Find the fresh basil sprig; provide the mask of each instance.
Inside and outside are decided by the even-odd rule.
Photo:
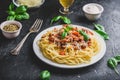
[[[64,31],[61,35],[63,40],[65,37],[66,37],[70,30],[72,30],[72,27],[71,26],[67,26],[64,30]]]
[[[29,19],[30,16],[29,15],[27,12],[27,6],[22,5],[16,8],[15,7],[13,3],[12,2],[9,6],[8,11],[7,10],[8,15],[7,20],[20,20]]]
[[[85,41],[88,41],[90,37],[83,31],[81,30],[79,30],[79,33],[83,35]]]
[[[58,21],[61,20],[65,23],[68,24],[72,23],[70,22],[72,21],[68,18],[64,16],[56,16],[53,18],[52,19],[50,24],[54,24],[53,23]]]
[[[109,35],[105,32],[105,29],[102,25],[93,23],[93,24],[97,30],[95,30],[99,35],[103,37],[103,39],[108,40],[109,39]]]
[[[118,64],[120,61],[120,55],[118,55],[116,56],[109,59],[108,59],[107,63],[109,68],[110,67],[112,70],[113,68],[118,75],[119,75],[119,73],[117,69],[116,69]]]
[[[117,74],[119,74],[118,70],[116,68],[118,64],[115,58],[111,58],[107,61],[108,67],[111,67],[109,68],[114,69]]]

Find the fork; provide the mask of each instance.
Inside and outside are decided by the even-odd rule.
[[[36,19],[34,23],[29,30],[29,31],[26,36],[22,39],[18,45],[12,50],[9,52],[13,55],[18,55],[23,45],[27,38],[31,33],[38,32],[40,29],[42,25],[43,21],[44,20],[38,19]]]

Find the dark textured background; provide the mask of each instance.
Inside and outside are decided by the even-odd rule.
[[[104,8],[105,9],[103,14],[101,18],[97,21],[94,23],[98,23],[103,25],[104,27],[105,25],[106,32],[109,34],[110,38],[111,39],[106,41],[107,46],[107,50],[105,55],[100,61],[95,64],[88,67],[77,69],[71,69],[69,70],[56,68],[48,65],[45,63],[39,60],[35,55],[32,48],[32,44],[35,37],[38,33],[32,34],[29,37],[25,43],[20,53],[21,54],[17,56],[13,56],[8,52],[12,49],[17,45],[26,34],[28,31],[28,30],[35,20],[36,18],[40,18],[44,20],[44,23],[41,30],[39,32],[48,27],[50,27],[50,19],[55,16],[60,14],[58,11],[58,10],[61,6],[59,5],[58,0],[46,0],[46,2],[38,9],[36,9],[29,11],[30,15],[30,19],[29,20],[21,21],[21,22],[23,25],[22,31],[20,35],[17,38],[9,40],[4,37],[0,30],[0,80],[40,80],[39,78],[39,74],[41,71],[46,69],[50,71],[51,73],[51,79],[49,80],[120,80],[120,76],[117,75],[114,71],[107,67],[106,63],[109,58],[114,56],[120,54],[120,5],[120,0],[75,0],[75,2],[71,9],[75,12],[74,13],[69,15],[67,15],[72,21],[73,24],[76,24],[88,27],[92,29],[94,28],[91,22],[84,18],[83,13],[81,9],[83,5],[87,3],[94,2],[101,4]],[[5,20],[7,16],[6,12],[5,12],[9,5],[11,0],[1,0],[0,3],[0,23],[4,21]],[[120,73],[120,63],[117,68]],[[56,25],[60,23],[57,23],[53,25]]]

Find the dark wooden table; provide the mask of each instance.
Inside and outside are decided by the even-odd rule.
[[[6,39],[2,34],[0,30],[0,80],[40,80],[39,77],[39,73],[43,70],[49,70],[51,73],[51,79],[49,80],[120,80],[120,76],[117,75],[114,71],[107,67],[107,60],[112,57],[116,55],[120,54],[120,5],[120,0],[75,0],[75,2],[73,6],[72,4],[71,10],[75,11],[74,12],[73,14],[67,15],[71,20],[73,24],[76,24],[84,26],[89,28],[94,29],[93,25],[92,24],[93,22],[88,21],[83,15],[82,9],[81,9],[84,4],[94,2],[103,5],[104,9],[105,9],[104,12],[99,20],[94,23],[97,23],[102,24],[105,28],[111,39],[106,41],[107,47],[106,53],[104,57],[98,62],[95,64],[88,67],[77,69],[62,69],[50,66],[51,65],[48,65],[37,58],[33,51],[32,44],[35,37],[38,33],[31,34],[27,40],[26,41],[20,53],[21,54],[17,56],[13,56],[8,52],[12,49],[17,45],[26,34],[28,31],[28,30],[35,20],[36,18],[40,18],[44,20],[44,23],[41,30],[39,32],[49,27],[50,27],[50,22],[51,18],[57,15],[61,15],[58,11],[61,6],[60,5],[58,2],[58,0],[46,0],[46,2],[38,9],[34,9],[36,10],[29,11],[30,15],[30,19],[28,20],[21,21],[21,22],[23,25],[22,31],[18,37],[14,39]],[[0,3],[0,22],[2,22],[5,20],[6,20],[7,15],[5,11],[7,10],[9,3],[10,5],[10,0],[1,0]],[[120,73],[120,63],[117,68]],[[57,25],[61,23],[57,23],[53,25]]]

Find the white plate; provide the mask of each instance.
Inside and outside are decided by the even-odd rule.
[[[42,55],[42,53],[39,48],[37,44],[37,41],[40,40],[41,36],[47,32],[47,31],[52,30],[55,28],[60,28],[63,26],[61,25],[56,25],[58,26],[54,26],[46,29],[39,33],[34,40],[33,45],[33,49],[37,57],[44,62],[55,67],[64,68],[70,69],[75,68],[79,68],[89,66],[99,61],[104,55],[106,50],[106,46],[105,42],[100,35],[95,32],[94,31],[87,28],[85,29],[87,29],[93,32],[96,36],[96,37],[99,41],[101,45],[101,49],[99,53],[93,57],[92,58],[90,63],[86,64],[72,65],[74,66],[69,65],[61,64],[56,63],[46,58]],[[82,27],[82,26],[75,25],[71,25],[77,27]],[[86,27],[83,27],[84,28]]]

